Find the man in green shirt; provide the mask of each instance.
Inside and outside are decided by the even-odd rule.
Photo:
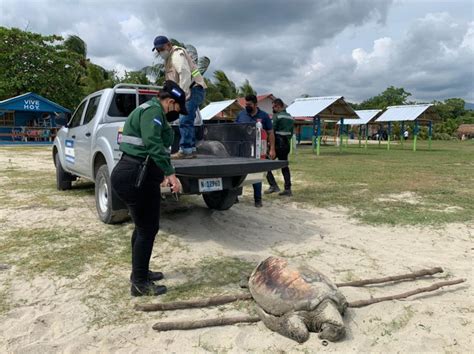
[[[168,123],[177,119],[180,113],[187,114],[185,103],[185,93],[177,84],[167,80],[158,97],[151,100],[137,107],[129,116],[124,126],[120,149],[123,153],[121,159],[115,167],[111,176],[112,187],[118,196],[127,206],[135,225],[131,240],[132,254],[131,295],[135,296],[164,294],[167,290],[165,286],[153,284],[164,277],[161,272],[151,272],[148,267],[153,248],[155,237],[159,229],[161,192],[159,186],[163,183],[171,187],[172,192],[180,191],[181,185],[175,174],[170,161],[170,148],[173,142],[173,131]]]
[[[286,111],[284,102],[278,98],[273,101],[273,128],[275,135],[275,143],[276,157],[280,160],[288,160],[288,155],[290,151],[290,146],[294,128],[294,121],[292,116]],[[284,187],[285,187],[284,191],[280,192],[280,189],[271,171],[267,172],[267,180],[270,185],[269,189],[264,192],[267,194],[278,192],[280,196],[292,196],[291,185],[291,179],[289,167],[283,167],[282,172],[285,183]]]

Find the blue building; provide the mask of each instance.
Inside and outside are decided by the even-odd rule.
[[[52,141],[59,127],[66,124],[67,119],[71,112],[67,109],[35,93],[30,92],[1,101],[0,102],[0,142]]]

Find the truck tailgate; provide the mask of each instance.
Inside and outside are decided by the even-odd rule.
[[[220,177],[241,176],[253,173],[266,172],[272,170],[280,169],[288,165],[288,161],[273,160],[258,160],[254,158],[234,157],[222,157],[200,156],[197,158],[192,159],[174,160],[171,161],[175,169],[177,175],[181,176],[196,177]]]

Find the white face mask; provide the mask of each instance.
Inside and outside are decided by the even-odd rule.
[[[168,50],[164,50],[162,51],[161,51],[158,53],[160,57],[164,60],[166,60],[169,56],[170,52]]]

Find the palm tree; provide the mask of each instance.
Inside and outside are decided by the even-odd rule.
[[[244,97],[248,95],[256,95],[256,92],[250,84],[248,79],[246,79],[242,86],[239,87],[239,96]]]
[[[220,92],[221,92],[225,99],[232,99],[237,97],[238,96],[238,92],[236,86],[226,75],[223,70],[218,70],[214,72],[214,79],[216,80],[215,84]]]
[[[69,35],[65,41],[64,42],[64,46],[65,46],[67,50],[74,52],[80,55],[82,59],[82,61],[81,65],[85,68],[87,64],[86,65],[87,51],[87,45],[79,36],[75,35]]]

